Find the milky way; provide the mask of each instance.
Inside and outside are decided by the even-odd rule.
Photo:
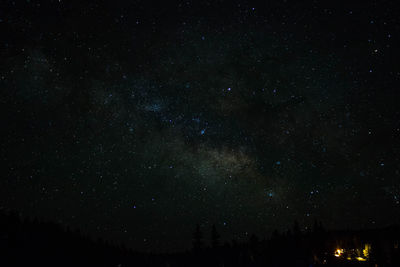
[[[206,232],[215,222],[224,240],[245,239],[253,232],[267,237],[275,228],[285,230],[297,219],[305,230],[317,219],[332,228],[381,226],[398,222],[400,193],[399,174],[399,113],[395,107],[398,91],[399,69],[390,63],[399,54],[394,50],[398,39],[393,28],[395,24],[372,4],[362,11],[350,6],[339,10],[314,4],[313,8],[279,3],[276,13],[264,6],[229,5],[227,13],[217,15],[210,11],[220,8],[220,3],[194,7],[190,2],[168,7],[166,13],[151,12],[151,7],[129,5],[103,6],[58,2],[41,6],[34,2],[7,5],[11,11],[0,20],[8,29],[8,39],[2,42],[2,64],[0,68],[1,102],[3,107],[1,157],[5,164],[2,171],[0,207],[14,209],[27,216],[36,216],[79,228],[95,236],[121,241],[140,250],[182,249],[190,246],[192,230],[198,222]],[[38,19],[38,15],[47,16],[50,22]],[[198,10],[208,11],[199,15]]]

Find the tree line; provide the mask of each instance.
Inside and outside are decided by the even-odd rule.
[[[298,222],[294,222],[290,230],[282,233],[274,231],[269,239],[260,238],[253,234],[245,241],[222,242],[216,226],[213,224],[206,235],[198,223],[194,228],[192,239],[192,249],[183,252],[163,254],[136,252],[121,245],[112,244],[101,239],[96,240],[84,235],[77,230],[71,230],[54,223],[22,218],[17,213],[0,211],[0,266],[104,266],[113,266],[117,267],[130,266],[183,266],[224,266],[247,266],[251,267],[264,266],[374,266],[400,266],[400,231],[398,226],[379,229],[352,231],[329,231],[324,228],[321,222],[315,221],[313,228],[308,231],[302,231]]]

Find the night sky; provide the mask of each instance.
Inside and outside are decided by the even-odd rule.
[[[252,233],[268,237],[274,229],[285,230],[297,220],[303,230],[309,229],[316,218],[330,229],[382,227],[400,222],[400,114],[398,106],[400,99],[400,11],[393,1],[351,1],[355,4],[330,5],[330,1],[266,1],[252,4],[244,1],[164,1],[156,4],[150,1],[17,1],[1,1],[0,8],[1,169],[0,190],[0,209],[19,211],[22,215],[56,222],[91,235],[124,243],[140,251],[171,251],[191,248],[192,233],[199,222],[206,239],[214,223],[224,240],[247,240]]]

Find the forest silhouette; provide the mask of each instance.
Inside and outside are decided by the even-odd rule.
[[[315,221],[313,228],[306,232],[302,231],[297,221],[293,223],[293,227],[283,234],[275,230],[270,239],[260,239],[253,233],[246,242],[231,241],[222,243],[216,225],[212,225],[211,229],[203,229],[198,223],[194,228],[192,239],[193,248],[182,252],[162,254],[137,252],[122,245],[116,245],[101,239],[96,240],[84,235],[78,230],[71,230],[58,224],[49,222],[42,222],[36,219],[21,218],[18,213],[0,211],[0,266],[113,266],[117,267],[130,266],[243,266],[253,267],[260,266],[400,266],[400,228],[395,226],[379,229],[375,229],[351,231],[328,231],[322,226],[321,222]]]

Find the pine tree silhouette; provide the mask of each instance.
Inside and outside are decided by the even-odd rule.
[[[293,230],[293,234],[295,238],[299,237],[301,234],[301,232],[299,224],[297,220],[294,221]]]
[[[193,249],[196,251],[201,250],[203,247],[203,243],[202,239],[203,237],[200,227],[199,223],[198,225],[197,223],[195,231],[193,234]]]
[[[216,228],[215,224],[212,225],[211,236],[211,244],[213,248],[215,248],[219,246],[220,245],[219,238],[220,240],[220,236],[217,231]]]

